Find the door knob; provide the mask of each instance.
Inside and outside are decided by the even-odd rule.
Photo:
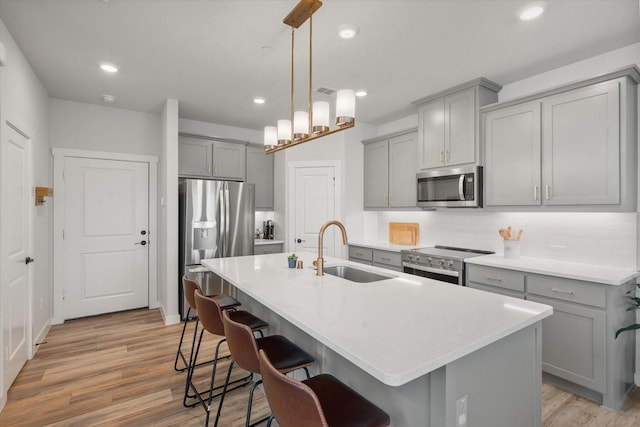
[[[146,230],[143,230],[139,233],[142,235],[146,235],[147,231],[146,233]]]
[[[298,243],[306,242],[306,240],[303,240],[299,238],[295,241]]]
[[[147,243],[148,242],[144,240],[138,243],[135,243],[136,245],[140,245],[145,246]]]
[[[35,261],[36,260],[30,257],[26,257],[25,262],[25,264],[28,264]]]

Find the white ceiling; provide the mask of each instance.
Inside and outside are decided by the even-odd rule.
[[[299,0],[0,0],[0,16],[51,97],[102,105],[101,94],[115,95],[114,107],[159,114],[166,97],[179,100],[180,117],[254,129],[260,129],[290,115],[290,28],[281,21]],[[357,101],[356,120],[376,125],[413,113],[413,101],[481,75],[502,85],[640,41],[639,0],[550,0],[546,13],[536,21],[520,22],[515,13],[528,1],[512,0],[360,0],[326,0],[313,17],[313,87],[367,89],[370,95]],[[297,109],[306,105],[308,86],[308,23],[296,33]],[[337,37],[337,27],[346,23],[359,25],[361,34],[349,41]],[[100,61],[111,61],[121,67],[117,75],[107,75],[97,67]],[[252,103],[254,96],[265,96],[267,103],[260,106]],[[314,94],[314,100],[326,99],[326,95]]]

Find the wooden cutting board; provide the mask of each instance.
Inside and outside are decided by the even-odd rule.
[[[399,244],[414,245],[419,242],[419,223],[412,223],[390,222],[389,225],[389,242],[395,244]]]

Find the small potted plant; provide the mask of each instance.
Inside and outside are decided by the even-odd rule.
[[[626,310],[627,311],[640,310],[640,297],[637,296],[635,288],[626,293],[630,303]],[[634,331],[640,329],[640,324],[634,323],[625,327],[618,329],[615,334],[616,339],[620,333],[624,332],[629,331]],[[635,285],[640,289],[640,284]]]
[[[297,257],[295,253],[292,253],[292,254],[288,256],[288,264],[289,268],[296,268]]]

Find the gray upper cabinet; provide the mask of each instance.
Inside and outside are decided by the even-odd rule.
[[[256,147],[248,146],[246,149],[246,182],[255,184],[255,200],[256,210],[270,211],[274,210],[274,159],[273,155],[267,155],[262,147]]]
[[[616,204],[620,203],[620,191],[619,82],[613,81],[598,84],[549,97],[543,101],[543,167],[545,203],[551,205]]]
[[[609,80],[604,76],[591,83],[556,89],[538,95],[483,109],[485,154],[485,206],[599,206],[608,205],[612,208],[624,210],[633,209],[635,199],[634,160],[636,156],[634,123],[636,107],[635,79],[639,76],[636,69],[631,74]]]
[[[485,166],[486,179],[485,186],[485,206],[522,205],[540,205],[541,159],[540,129],[541,109],[539,100],[490,112],[485,115],[485,147],[486,151]]]
[[[479,159],[479,107],[497,101],[497,92],[501,89],[499,85],[481,78],[414,102],[418,109],[418,169],[427,169],[473,163]]]
[[[245,177],[245,145],[236,143],[217,141],[213,141],[213,177],[215,178],[242,181]]]
[[[179,176],[199,178],[219,179],[239,181],[243,181],[245,177],[245,142],[233,142],[185,136],[180,136],[178,149],[179,159]]]
[[[416,141],[416,131],[410,131],[407,133],[395,134],[391,136],[364,141],[364,208],[389,208],[416,207],[416,156],[417,152]]]
[[[180,137],[178,149],[179,159],[179,175],[196,177],[211,178],[212,145],[210,141],[194,138],[184,137]]]

